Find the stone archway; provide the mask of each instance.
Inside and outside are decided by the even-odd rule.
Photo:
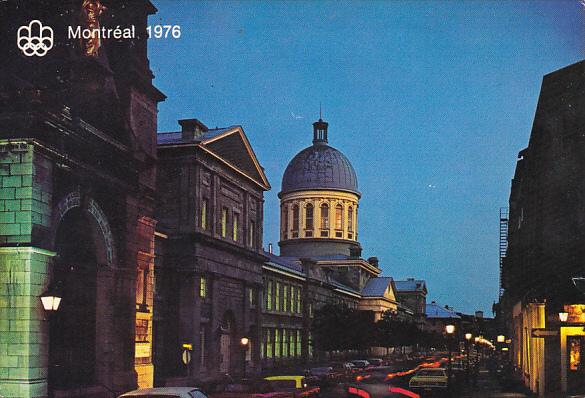
[[[84,389],[104,383],[100,376],[100,364],[105,363],[104,353],[103,336],[109,326],[100,321],[108,316],[110,306],[98,305],[98,302],[103,303],[107,285],[105,274],[110,272],[116,261],[113,236],[105,215],[95,200],[89,197],[84,197],[78,192],[71,192],[58,203],[53,214],[52,246],[57,254],[53,263],[52,276],[52,283],[60,288],[63,297],[59,311],[52,315],[49,324],[49,395],[65,397],[84,396]]]

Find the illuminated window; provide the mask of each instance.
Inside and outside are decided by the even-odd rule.
[[[324,202],[321,206],[321,228],[324,229],[329,229],[329,206],[325,203]]]
[[[290,289],[290,311],[291,313],[295,313],[295,305],[296,289],[298,289],[294,286],[291,286]]]
[[[274,352],[273,348],[272,330],[267,328],[266,333],[266,342],[267,340],[266,347],[266,357],[268,358],[272,358]]]
[[[297,293],[296,298],[297,303],[296,306],[296,311],[299,315],[302,311],[302,307],[301,294],[301,288],[299,287],[296,292]]]
[[[289,352],[288,347],[288,337],[287,330],[283,329],[282,332],[282,357],[286,358],[287,357],[289,356],[288,353]]]
[[[234,241],[237,241],[238,237],[238,232],[239,218],[239,214],[235,213],[233,215],[233,226],[232,237]]]
[[[289,336],[288,334],[289,342],[289,356],[292,357],[296,356],[296,350],[295,343],[296,339],[295,332],[294,330],[289,330]]]
[[[301,355],[301,351],[302,347],[301,342],[301,332],[302,331],[298,330],[296,332],[296,354],[299,358]]]
[[[305,227],[306,229],[311,230],[314,228],[314,220],[313,216],[314,210],[313,205],[309,203],[309,204],[306,205],[305,214],[306,221],[305,222],[306,226]]]
[[[298,205],[294,205],[293,208],[293,225],[292,227],[293,231],[298,231],[299,229],[299,207]]]
[[[203,277],[200,278],[200,282],[199,295],[202,299],[203,298],[207,297],[207,281],[206,277],[201,276]]]
[[[308,308],[309,312],[309,316],[312,317],[313,317],[313,307],[312,303],[309,303],[309,307]]]
[[[226,237],[227,233],[228,213],[228,209],[224,207],[223,209],[222,207],[221,218],[221,235],[222,237]]]
[[[276,282],[275,293],[275,311],[280,311],[280,304],[281,290],[281,286],[279,282]]]
[[[206,230],[207,228],[207,215],[208,201],[207,199],[203,199],[201,203],[201,229]]]
[[[267,283],[266,294],[266,309],[268,310],[272,310],[273,306],[272,304],[273,300],[273,295],[272,293],[273,285],[272,281],[268,281]]]
[[[288,290],[288,285],[283,285],[283,312],[287,312],[288,310],[288,294],[289,288]]]
[[[343,228],[343,208],[341,204],[337,204],[335,211],[336,216],[335,217],[335,229],[340,230],[344,229]]]
[[[281,346],[280,333],[280,329],[275,329],[275,334],[274,341],[275,347],[274,351],[275,355],[276,358],[280,358],[281,354]]]
[[[348,209],[348,230],[349,232],[353,232],[353,208],[350,206]]]

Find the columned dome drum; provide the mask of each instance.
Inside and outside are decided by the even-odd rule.
[[[351,247],[360,248],[357,239],[357,212],[360,195],[356,173],[348,158],[338,150],[328,145],[328,123],[320,119],[313,124],[314,130],[313,145],[301,151],[291,160],[284,173],[280,195],[281,203],[281,254],[285,256],[322,256],[339,254],[350,255]]]

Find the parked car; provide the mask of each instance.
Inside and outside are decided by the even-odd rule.
[[[367,360],[354,360],[350,362],[355,366],[356,369],[361,370],[366,368],[371,365],[370,364]]]
[[[443,368],[425,368],[417,371],[409,382],[409,388],[416,392],[424,392],[425,394],[429,393],[442,395],[446,393],[448,385],[448,379],[446,370]]]
[[[327,385],[332,383],[336,381],[336,377],[332,367],[318,367],[309,369],[309,375],[314,377],[318,379],[320,385]]]
[[[294,398],[293,392],[278,391],[269,380],[246,380],[246,379],[223,384],[218,384],[209,395],[210,398]]]
[[[333,363],[329,366],[333,369],[334,377],[336,379],[339,381],[343,381],[351,377],[353,370],[353,364],[347,363]]]
[[[367,360],[371,366],[382,366],[383,362],[383,360],[378,358],[370,358],[372,359],[367,359]]]
[[[208,396],[198,388],[188,387],[161,387],[157,388],[150,388],[140,389],[128,392],[121,395],[117,398],[125,398],[129,397],[136,398],[203,398],[208,398]]]
[[[264,378],[271,382],[276,391],[292,392],[295,398],[300,397],[317,397],[320,393],[320,387],[315,385],[311,385],[305,376],[272,376]]]

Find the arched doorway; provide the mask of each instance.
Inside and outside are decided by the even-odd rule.
[[[220,359],[219,368],[220,372],[225,374],[230,373],[232,365],[232,357],[231,353],[232,349],[232,343],[234,331],[234,321],[233,314],[228,312],[224,315],[220,331],[221,331],[220,340]]]
[[[58,227],[55,242],[55,250],[58,255],[54,264],[53,282],[61,289],[62,299],[59,310],[51,315],[49,337],[49,383],[50,391],[70,389],[95,384],[96,356],[96,283],[97,263],[96,248],[89,221],[81,208],[77,207],[66,212]]]
[[[113,236],[106,216],[96,201],[88,196],[84,196],[78,191],[73,191],[62,198],[53,211],[51,242],[57,255],[53,263],[51,283],[61,290],[62,298],[59,310],[52,314],[49,319],[48,360],[48,387],[50,396],[86,396],[84,387],[101,385],[105,387],[110,384],[108,378],[111,373],[111,352],[106,349],[111,340],[112,325],[111,321],[113,315],[111,306],[105,305],[111,298],[111,276],[116,263],[116,253]]]

